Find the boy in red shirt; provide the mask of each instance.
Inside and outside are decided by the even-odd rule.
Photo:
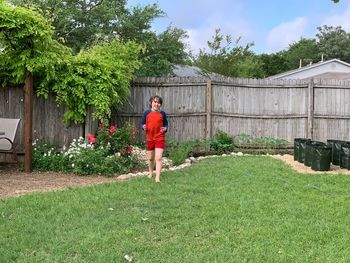
[[[165,134],[168,129],[168,125],[167,116],[165,112],[160,109],[162,102],[162,98],[156,95],[151,97],[149,101],[150,109],[146,110],[143,114],[141,122],[142,127],[146,132],[146,139],[148,155],[148,161],[149,173],[148,177],[151,178],[153,171],[153,162],[155,159],[156,165],[156,175],[155,180],[158,184],[160,181],[160,174],[162,167],[162,155],[164,150],[165,144]]]

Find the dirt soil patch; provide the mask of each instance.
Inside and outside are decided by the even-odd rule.
[[[329,174],[349,174],[350,176],[350,171],[346,169],[342,169],[338,166],[332,165],[331,163],[330,170],[328,171],[315,171],[310,168],[312,167],[308,167],[304,165],[304,164],[297,161],[294,161],[294,159],[293,155],[285,154],[287,155],[273,155],[272,157],[283,161],[287,164],[291,166],[292,168],[298,172],[303,173],[322,174],[324,173]]]
[[[0,199],[12,196],[18,196],[33,192],[44,192],[63,189],[70,187],[76,187],[97,184],[122,180],[117,176],[112,177],[100,176],[81,176],[74,174],[70,174],[50,172],[35,172],[28,174],[20,171],[14,166],[0,164]]]
[[[126,178],[130,178],[131,177],[119,176],[108,177],[102,176],[81,176],[73,174],[58,173],[52,172],[35,172],[28,174],[20,171],[14,166],[0,164],[0,199],[12,196],[18,196],[33,192],[44,192],[58,190],[73,187],[78,187],[95,184],[120,181]],[[322,172],[314,171],[309,167],[307,167],[303,164],[293,160],[293,156],[288,154],[284,155],[273,155],[272,157],[283,161],[297,171],[303,173],[328,173],[332,174],[341,173],[350,175],[350,171],[345,169],[341,169],[337,166],[331,165],[330,171]]]

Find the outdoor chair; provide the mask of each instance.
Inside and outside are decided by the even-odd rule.
[[[18,162],[17,153],[14,145],[14,141],[16,134],[17,128],[20,121],[20,119],[0,118],[0,153],[12,153],[14,157],[15,162]]]

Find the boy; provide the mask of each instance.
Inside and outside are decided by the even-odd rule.
[[[165,134],[168,129],[168,125],[167,116],[165,112],[160,109],[163,101],[161,97],[156,95],[150,98],[149,103],[150,109],[146,110],[143,114],[141,121],[142,129],[146,131],[146,139],[148,155],[148,163],[149,173],[148,177],[152,179],[153,167],[153,162],[155,159],[156,165],[156,175],[155,180],[158,184],[160,181],[160,174],[162,167],[162,156],[165,146]]]

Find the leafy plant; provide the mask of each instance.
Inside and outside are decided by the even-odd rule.
[[[117,129],[115,126],[101,125],[97,134],[97,140],[93,134],[88,135],[89,142],[86,142],[84,138],[74,139],[68,148],[64,148],[59,152],[55,146],[44,144],[35,146],[33,152],[33,168],[37,170],[50,171],[72,172],[83,175],[94,174],[101,174],[108,175],[124,173],[142,166],[137,154],[133,154],[133,150],[132,145],[135,139],[134,128],[128,122],[126,125]]]
[[[254,137],[250,135],[246,134],[240,134],[234,137],[234,142],[237,146],[241,147],[252,146],[260,147],[271,148],[283,147],[288,145],[288,141],[283,139],[278,138],[266,137]]]
[[[230,152],[232,152],[233,151],[235,147],[233,137],[226,133],[220,130],[209,140],[209,141],[211,149],[219,153]]]
[[[127,155],[131,153],[131,146],[136,144],[136,135],[137,131],[131,124],[127,122],[124,126],[120,127],[113,125],[108,125],[109,122],[103,121],[99,127],[97,131],[96,142],[96,147],[109,147],[109,154],[119,153],[122,155]]]
[[[175,165],[176,166],[181,164],[184,163],[189,154],[190,150],[191,149],[187,146],[183,145],[177,145],[170,150],[169,155],[169,159],[172,160],[173,165]]]

